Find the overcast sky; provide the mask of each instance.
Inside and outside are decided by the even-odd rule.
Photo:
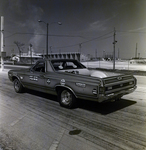
[[[114,26],[116,30],[116,55],[118,55],[118,50],[121,58],[130,58],[135,56],[136,42],[138,51],[141,57],[146,57],[146,0],[0,0],[0,16],[4,16],[4,28],[5,46],[5,50],[7,54],[11,53],[14,48],[14,53],[18,53],[18,50],[13,41],[18,41],[25,44],[24,52],[27,52],[29,44],[32,43],[34,51],[40,53],[46,50],[46,24],[37,22],[38,20],[42,20],[47,23],[49,23],[49,47],[51,46],[54,53],[61,51],[62,52],[72,52],[70,51],[78,52],[80,47],[79,46],[81,43],[81,52],[84,54],[90,54],[95,56],[96,51],[98,57],[102,57],[103,53],[110,54],[113,52],[113,42]],[[57,24],[58,20],[62,22],[62,26]]]

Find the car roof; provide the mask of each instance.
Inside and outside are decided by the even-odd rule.
[[[45,59],[41,59],[37,61],[79,61],[76,59],[70,59],[58,58],[60,59],[54,58],[43,58]]]

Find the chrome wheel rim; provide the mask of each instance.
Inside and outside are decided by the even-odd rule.
[[[14,83],[14,87],[16,91],[19,91],[20,85],[18,80],[17,79]]]
[[[61,100],[62,104],[67,105],[69,105],[72,101],[72,94],[66,90],[64,90],[61,94]]]

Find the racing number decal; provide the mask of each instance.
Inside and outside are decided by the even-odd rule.
[[[50,84],[51,83],[50,79],[47,79],[47,83]]]
[[[60,84],[64,86],[65,84],[65,79],[61,79]]]
[[[38,81],[38,77],[36,76],[29,76],[29,79],[34,81]]]

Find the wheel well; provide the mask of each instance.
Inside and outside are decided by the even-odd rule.
[[[13,76],[12,78],[12,82],[13,81],[16,79],[20,80],[15,76]]]
[[[57,94],[60,93],[58,92],[66,89],[70,91],[74,94],[75,97],[77,97],[73,90],[71,88],[62,86],[57,86],[56,89]]]
[[[16,79],[18,79],[22,85],[24,88],[24,86],[18,77],[14,76],[12,78],[12,82]]]

